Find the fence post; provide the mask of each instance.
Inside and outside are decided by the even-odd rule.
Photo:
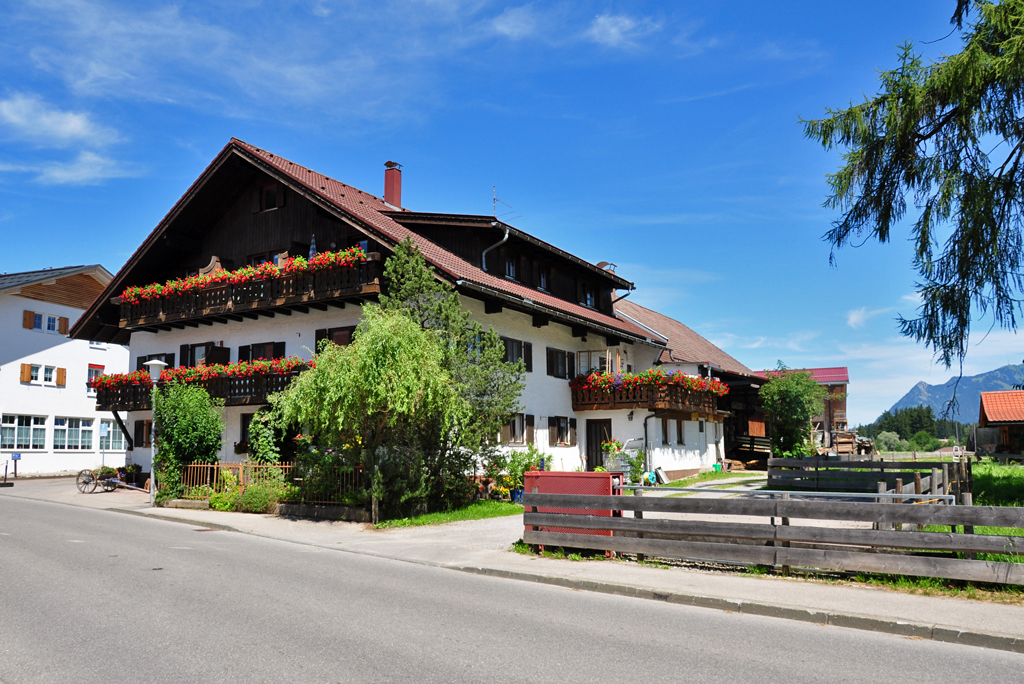
[[[966,492],[961,495],[962,503],[965,506],[973,506],[973,501],[972,495],[970,492]],[[974,525],[963,525],[964,534],[974,534]],[[974,560],[976,557],[974,553],[967,553],[964,557],[970,560]]]
[[[916,471],[914,474],[914,492],[916,496],[922,494],[922,480],[920,472]],[[919,532],[923,529],[921,524],[919,523],[912,528]]]
[[[873,529],[878,530],[889,530],[889,523],[887,523],[877,521],[873,523]],[[883,481],[879,481],[877,484],[877,493],[882,494],[887,493],[887,484]],[[883,497],[877,497],[875,500],[876,503],[882,503],[886,501]]]
[[[950,492],[949,465],[944,463],[942,465],[942,494],[949,494]]]
[[[897,478],[894,492],[902,496],[903,492],[903,481],[901,478]],[[903,527],[903,523],[893,523],[893,529],[898,531],[902,531]],[[897,497],[899,498],[894,499],[894,503],[900,504],[904,503],[902,497]]]
[[[639,510],[634,510],[634,518],[639,519],[643,519],[643,511]],[[645,559],[645,555],[639,552],[636,556],[638,562],[643,562]],[[634,489],[634,496],[642,496],[642,489]],[[642,532],[638,534],[638,538],[643,538],[644,534]]]
[[[941,493],[940,488],[941,484],[939,480],[939,475],[940,471],[936,468],[932,468],[931,472],[930,487],[930,494],[936,495]]]
[[[782,565],[782,572],[784,576],[789,576],[791,572],[791,566],[787,565]],[[781,526],[788,526],[791,520],[787,517],[781,517]],[[781,497],[784,501],[790,499],[790,495],[788,492],[782,493]],[[787,541],[782,542],[782,547],[790,548],[790,542]]]

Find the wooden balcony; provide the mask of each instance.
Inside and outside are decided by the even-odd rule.
[[[618,410],[644,409],[662,411],[679,411],[714,415],[717,410],[717,396],[707,392],[693,392],[677,386],[657,387],[645,385],[631,389],[621,389],[610,391],[577,389],[571,390],[573,411]]]
[[[306,311],[310,308],[325,309],[327,303],[380,293],[382,262],[379,253],[370,253],[365,262],[349,267],[338,267],[312,273],[302,273],[242,284],[224,284],[185,294],[147,300],[134,304],[115,299],[120,306],[120,327],[132,329],[144,328],[169,329],[168,323],[204,319],[224,322],[246,318],[256,318],[260,315],[274,316],[273,309]],[[179,324],[172,327],[184,327]]]
[[[294,370],[287,373],[259,375],[248,377],[216,377],[189,383],[204,387],[213,398],[225,399],[225,406],[238,406],[267,404],[267,395],[286,389],[291,381],[302,370]],[[97,411],[134,411],[151,409],[151,388],[143,386],[129,386],[113,389],[97,389]]]

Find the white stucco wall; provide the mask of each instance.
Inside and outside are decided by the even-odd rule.
[[[105,373],[123,373],[128,367],[128,349],[121,345],[93,344],[83,340],[69,340],[66,335],[22,328],[22,315],[25,310],[67,318],[72,326],[84,310],[8,294],[0,295],[0,330],[4,331],[0,350],[0,414],[11,416],[29,416],[45,418],[45,449],[0,448],[0,459],[6,462],[13,473],[12,454],[21,453],[18,475],[46,475],[65,474],[100,465],[119,466],[125,463],[125,450],[100,452],[100,419],[113,419],[109,412],[96,412],[95,396],[86,389],[89,364],[103,366]],[[55,417],[93,420],[92,446],[88,449],[54,449]],[[42,369],[37,382],[20,382],[22,363],[66,369],[66,382],[63,387],[44,382]]]
[[[463,297],[463,308],[485,328],[492,327],[500,335],[532,344],[533,370],[525,375],[525,388],[521,398],[523,413],[534,416],[535,446],[553,459],[554,469],[572,471],[585,464],[587,419],[612,419],[612,437],[634,448],[642,448],[644,418],[650,413],[644,410],[633,411],[633,421],[628,420],[629,410],[573,412],[567,379],[548,376],[546,372],[546,349],[550,347],[575,353],[606,349],[604,336],[590,336],[586,342],[572,335],[569,327],[555,322],[539,328],[532,326],[532,316],[506,309],[496,314],[485,314],[483,302]],[[286,342],[285,354],[311,359],[316,329],[357,325],[361,309],[351,305],[345,308],[268,318],[154,333],[133,333],[131,340],[130,367],[134,369],[137,356],[161,353],[174,353],[178,364],[181,345],[212,341],[230,348],[230,361],[238,361],[238,346],[264,342]],[[649,422],[651,466],[674,470],[708,467],[715,462],[715,444],[710,432],[705,448],[697,448],[697,422],[689,423],[686,447],[663,447],[660,443],[660,420],[652,418]],[[651,368],[662,348],[645,343],[623,344],[610,348],[619,354],[623,364],[629,363],[635,372]],[[226,407],[224,412],[225,430],[220,458],[224,461],[244,460],[234,453],[233,446],[240,438],[240,415],[256,411],[256,407]],[[549,443],[548,419],[551,415],[577,419],[577,446],[560,446]],[[150,449],[138,449],[132,458],[147,470],[150,462]],[[131,431],[135,420],[151,420],[151,412],[130,413],[128,425]]]

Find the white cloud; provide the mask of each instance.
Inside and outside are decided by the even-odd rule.
[[[18,138],[30,141],[45,147],[65,147],[73,145],[83,145],[91,147],[100,147],[117,141],[119,137],[114,129],[97,124],[88,113],[62,110],[52,107],[36,94],[15,93],[0,101],[0,122]]]
[[[72,161],[52,161],[35,164],[20,164],[0,163],[0,172],[27,173],[35,174],[34,181],[48,185],[95,185],[109,179],[139,176],[138,168],[92,151],[81,151]]]
[[[660,29],[661,25],[648,18],[636,19],[626,15],[618,15],[604,14],[595,17],[585,34],[589,40],[608,47],[632,47],[636,45],[635,41]]]
[[[852,328],[857,329],[862,328],[872,318],[878,315],[894,311],[892,307],[870,310],[865,307],[851,310],[847,312],[847,325]]]
[[[530,4],[520,7],[508,8],[498,16],[492,20],[491,24],[495,32],[515,40],[521,39],[534,34],[537,29],[537,19]]]

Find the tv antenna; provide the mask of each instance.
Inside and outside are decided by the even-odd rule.
[[[495,218],[503,218],[508,215],[514,213],[514,209],[509,204],[498,198],[496,191],[496,186],[492,186],[492,213]],[[497,214],[497,205],[499,203],[509,210],[500,215]],[[521,215],[517,215],[507,220],[510,221],[521,218]]]

